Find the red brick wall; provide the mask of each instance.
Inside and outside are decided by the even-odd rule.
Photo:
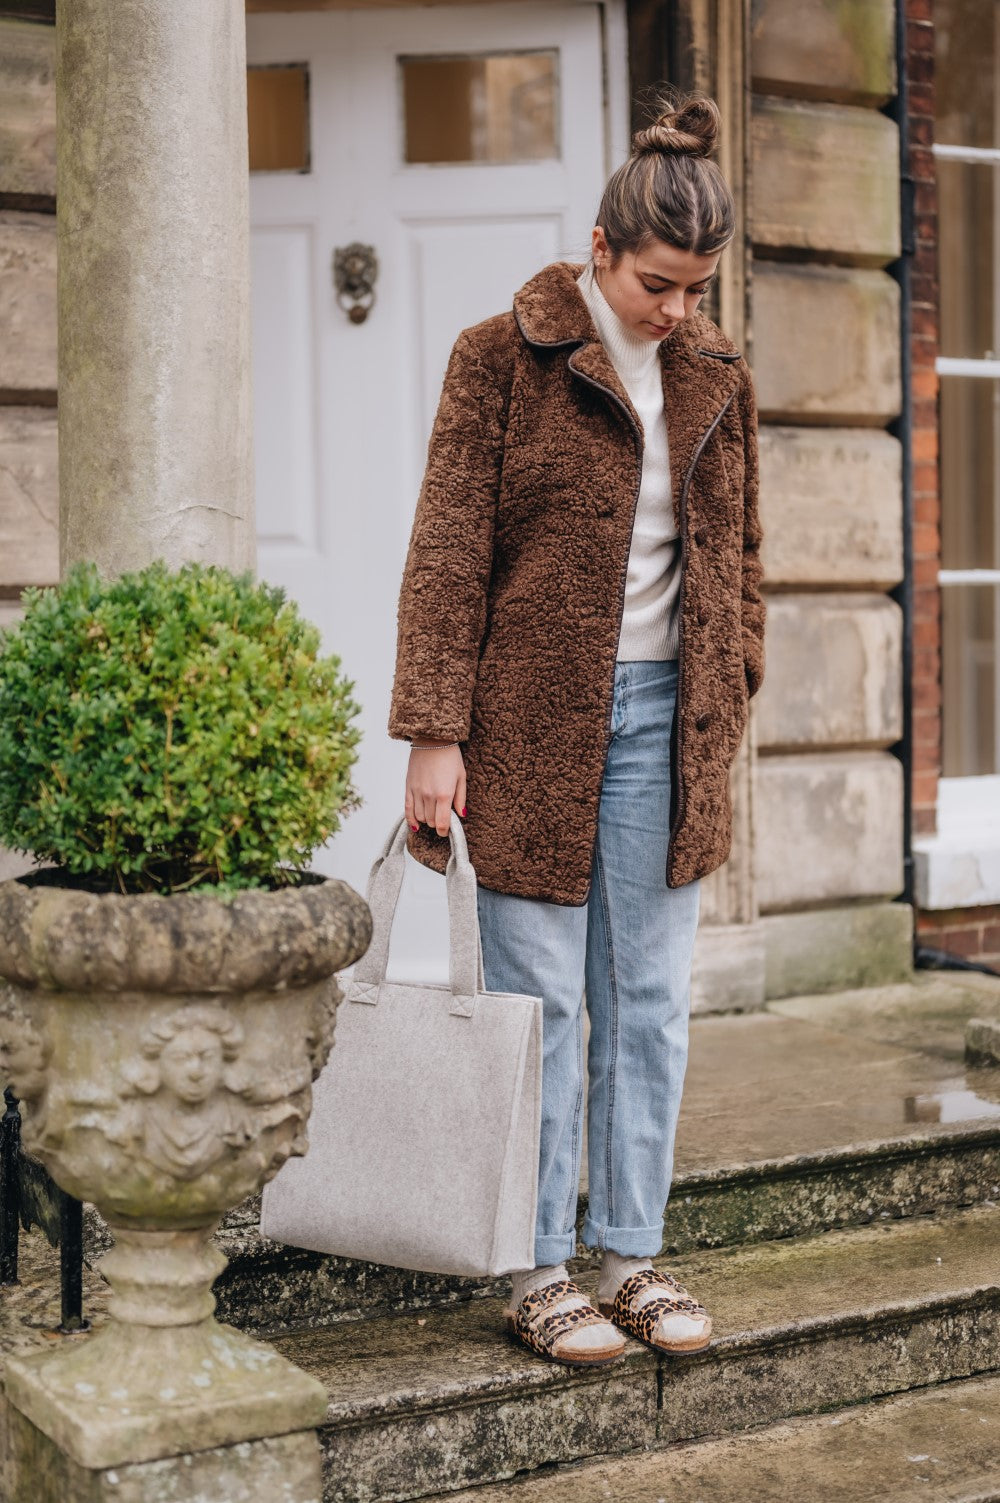
[[[917,924],[917,940],[919,945],[944,951],[1000,969],[1000,905],[974,908],[919,913]]]
[[[912,362],[914,533],[913,705],[913,833],[934,833],[937,785],[941,764],[941,720],[940,591],[936,582],[940,559],[940,508],[938,462],[938,380],[935,369],[939,338],[935,164],[931,149],[934,136],[934,37],[931,0],[905,0],[908,97],[909,172],[915,181],[916,249],[912,262]]]

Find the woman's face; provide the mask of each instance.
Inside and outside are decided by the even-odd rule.
[[[655,238],[636,253],[624,252],[614,267],[603,229],[595,227],[592,239],[596,279],[603,295],[619,318],[634,334],[658,343],[667,337],[682,320],[697,309],[715,274],[722,252],[699,256]]]

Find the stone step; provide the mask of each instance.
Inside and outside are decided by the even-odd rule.
[[[327,1503],[387,1503],[496,1482],[546,1467],[740,1431],[1000,1368],[1000,1206],[988,1205],[929,1218],[918,1217],[806,1238],[705,1252],[672,1261],[671,1267],[714,1313],[716,1340],[707,1352],[684,1359],[664,1359],[635,1342],[616,1366],[593,1373],[547,1364],[502,1335],[501,1302],[486,1298],[455,1307],[347,1323],[275,1337],[277,1348],[325,1383],[331,1399],[323,1433]]]
[[[1000,1195],[1000,1124],[959,1126],[839,1149],[679,1175],[666,1219],[665,1252],[670,1254],[806,1235],[825,1229],[926,1214],[975,1204]],[[284,1246],[262,1238],[256,1228],[257,1204],[247,1203],[243,1226],[231,1219],[218,1240],[231,1262],[215,1286],[219,1317],[246,1330],[270,1334],[307,1325],[325,1325],[503,1295],[507,1283],[440,1276],[351,1261]],[[578,1244],[578,1267],[592,1266],[595,1255]],[[579,1200],[578,1225],[582,1223],[587,1203],[585,1192]]]
[[[967,1070],[964,1060],[964,1028],[969,1015],[1000,1017],[1000,986],[920,976],[911,984],[819,998],[792,999],[771,1013],[704,1017],[693,1019],[689,1070],[678,1135],[674,1189],[666,1217],[665,1251],[672,1254],[786,1237],[972,1205],[1000,1193],[1000,1069]],[[221,1317],[256,1332],[420,1309],[501,1292],[501,1287],[352,1263],[262,1241],[256,1229],[258,1205],[249,1201],[228,1217],[219,1238],[231,1264],[216,1286]]]
[[[953,1383],[888,1400],[780,1424],[742,1435],[598,1462],[579,1463],[519,1481],[437,1495],[442,1503],[618,1503],[760,1503],[803,1503],[806,1477],[809,1497],[828,1503],[916,1503],[1000,1503],[1000,1378]]]

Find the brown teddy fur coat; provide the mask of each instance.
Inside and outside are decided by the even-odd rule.
[[[467,841],[479,882],[496,891],[577,906],[587,901],[611,718],[616,656],[643,445],[641,426],[575,284],[583,266],[555,262],[538,273],[515,296],[513,309],[460,334],[448,365],[405,566],[398,615],[398,649],[389,725],[393,738],[443,738],[460,742],[467,773]],[[674,726],[672,826],[664,873],[671,888],[704,876],[726,861],[731,842],[729,772],[744,733],[748,700],[762,682],[764,611],[760,593],[756,412],[750,372],[738,350],[706,316],[696,313],[683,320],[660,345],[673,493],[682,550],[679,698]],[[407,846],[417,859],[443,872],[449,843],[423,824]]]

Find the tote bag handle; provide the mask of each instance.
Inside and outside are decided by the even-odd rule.
[[[450,854],[445,876],[450,930],[449,963],[452,1014],[472,1017],[476,994],[486,990],[477,903],[476,874],[469,860],[465,832],[455,810],[450,811]],[[371,868],[365,895],[373,918],[373,938],[368,950],[356,965],[348,1000],[376,1005],[385,982],[392,926],[403,880],[408,825],[405,815],[389,834],[382,852]]]

